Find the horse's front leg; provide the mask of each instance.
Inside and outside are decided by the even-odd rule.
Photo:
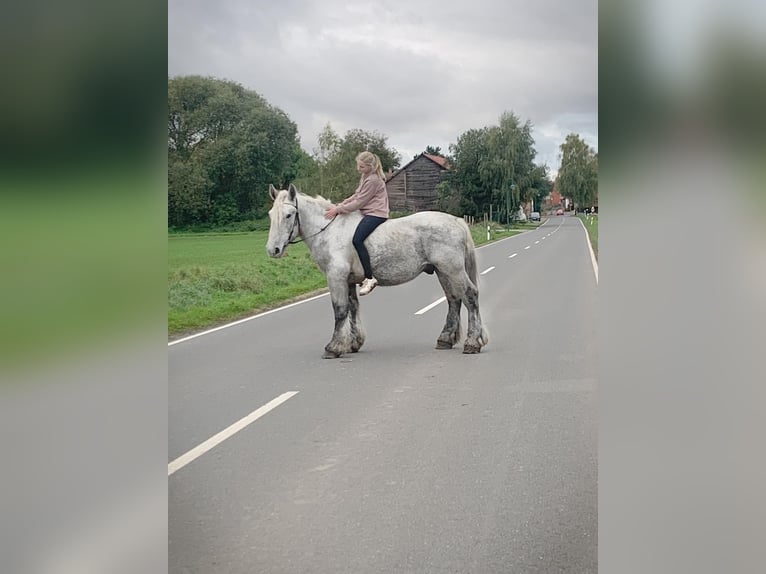
[[[455,344],[461,339],[461,321],[460,317],[461,309],[461,300],[453,297],[447,297],[448,305],[448,311],[444,327],[437,340],[436,349],[452,349]]]
[[[331,339],[325,347],[324,358],[339,358],[342,354],[359,350],[353,348],[353,344],[352,327],[350,319],[349,286],[345,279],[341,280],[332,279],[328,276],[328,282],[334,314],[335,324],[333,334]]]

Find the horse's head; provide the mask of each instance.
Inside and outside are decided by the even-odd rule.
[[[269,212],[270,222],[269,236],[266,247],[268,255],[272,257],[282,257],[286,252],[289,242],[299,234],[299,226],[297,204],[297,189],[291,183],[288,190],[277,190],[273,185],[269,185],[269,193],[274,202]]]

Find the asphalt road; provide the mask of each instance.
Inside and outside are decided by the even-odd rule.
[[[480,276],[480,306],[491,339],[480,355],[462,355],[462,344],[449,351],[433,349],[447,312],[445,302],[421,314],[415,313],[443,296],[436,277],[424,275],[402,287],[378,288],[360,302],[368,339],[360,352],[337,360],[320,359],[334,322],[328,295],[169,347],[169,463],[176,462],[169,476],[169,571],[175,573],[455,573],[597,572],[597,481],[596,280],[585,231],[578,218],[552,217],[536,230],[478,248]],[[192,459],[182,456],[281,395],[283,403]]]

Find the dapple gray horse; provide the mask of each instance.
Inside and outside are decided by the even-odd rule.
[[[387,221],[376,229],[366,241],[374,274],[380,286],[398,285],[410,281],[423,272],[436,274],[443,289],[448,303],[448,311],[445,325],[437,340],[436,349],[451,349],[461,338],[461,303],[465,304],[468,314],[468,327],[463,353],[479,353],[488,340],[479,311],[475,248],[468,225],[461,219],[445,213],[426,211]],[[284,255],[290,243],[305,241],[314,260],[327,277],[335,318],[335,327],[331,340],[325,347],[324,358],[336,358],[345,353],[358,352],[366,339],[361,321],[356,285],[364,279],[363,269],[352,243],[353,234],[362,216],[360,212],[340,215],[331,221],[325,218],[325,211],[332,203],[321,197],[309,197],[290,185],[288,190],[277,190],[271,184],[269,191],[274,203],[270,211],[270,230],[266,248],[269,256],[277,258]]]

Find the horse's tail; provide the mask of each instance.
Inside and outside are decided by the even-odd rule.
[[[466,222],[462,219],[459,220],[464,230],[466,239],[465,242],[465,268],[468,275],[473,284],[478,288],[478,274],[475,251],[475,247],[470,228]]]
[[[475,244],[471,233],[471,229],[465,221],[461,219],[466,235],[465,254],[465,269],[471,281],[477,290],[477,297],[479,286],[478,280],[479,276],[478,273],[475,249]],[[480,320],[481,330],[478,338],[479,342],[482,346],[488,344],[489,340],[489,334],[485,325]],[[477,311],[478,314],[478,306]]]

